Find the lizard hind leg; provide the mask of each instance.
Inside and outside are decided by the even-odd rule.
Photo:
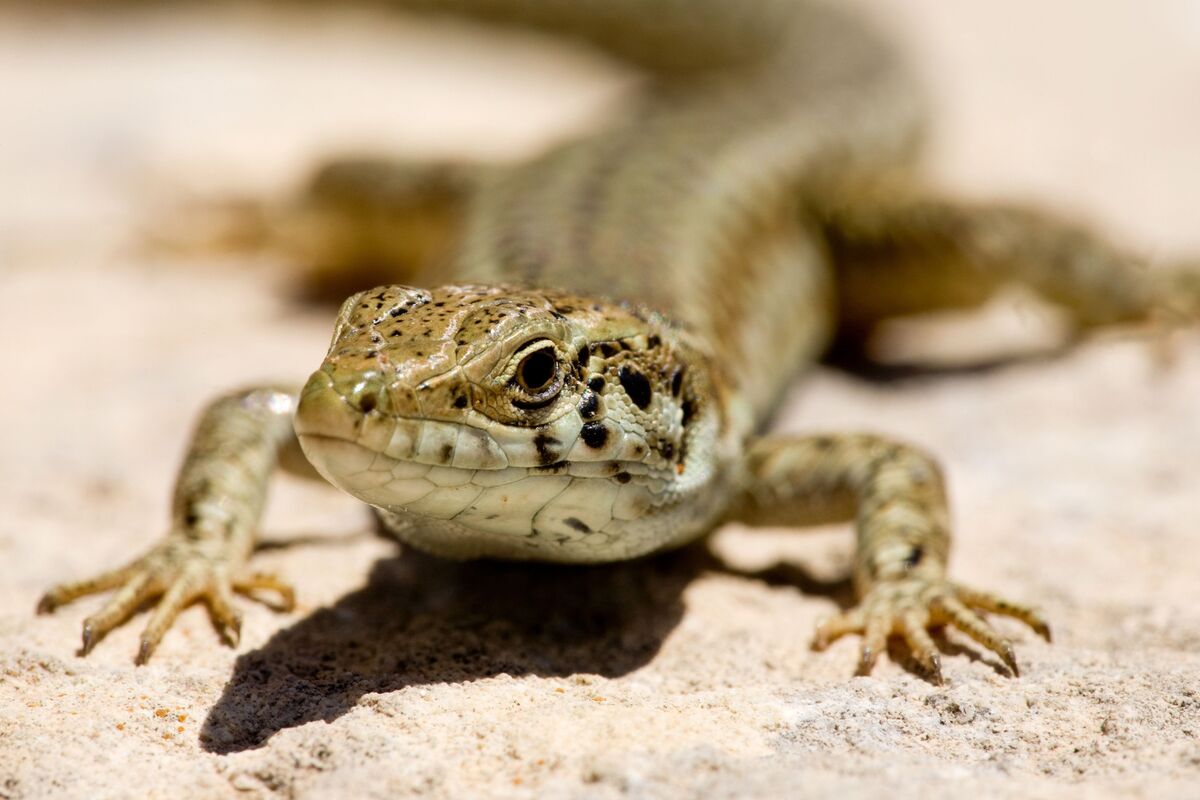
[[[485,167],[453,162],[430,163],[365,157],[331,159],[318,167],[296,199],[281,210],[274,224],[274,236],[281,249],[304,268],[304,294],[314,299],[338,301],[365,287],[391,283],[436,282],[438,266],[447,259],[457,235],[467,200],[484,173]]]
[[[816,196],[810,208],[825,232],[837,269],[842,339],[854,356],[855,343],[865,342],[883,320],[945,309],[967,309],[980,306],[1004,286],[1024,285],[1065,312],[1069,332],[1061,345],[1071,345],[1079,335],[1097,327],[1133,323],[1180,325],[1200,320],[1200,259],[1154,266],[1090,229],[1049,213],[1011,204],[955,200],[928,188],[911,175],[897,175],[869,182],[848,181]]]
[[[469,196],[488,168],[464,163],[410,161],[399,159],[345,156],[324,161],[314,169],[298,191],[278,197],[231,195],[177,199],[163,212],[155,212],[142,237],[145,247],[175,255],[200,255],[265,252],[280,255],[299,272],[296,292],[305,299],[334,304],[365,287],[390,283],[419,283],[447,257]]]

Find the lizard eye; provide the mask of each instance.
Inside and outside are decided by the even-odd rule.
[[[540,409],[552,404],[563,388],[564,378],[555,344],[550,339],[537,339],[528,343],[515,354],[516,365],[509,383],[515,395],[512,401],[517,407],[526,410]]]
[[[538,349],[524,356],[518,365],[515,378],[523,390],[531,394],[539,394],[549,388],[557,376],[557,360],[552,346]]]

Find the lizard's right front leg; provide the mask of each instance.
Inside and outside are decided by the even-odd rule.
[[[171,527],[167,537],[148,552],[125,566],[85,580],[56,586],[42,597],[37,608],[42,614],[83,596],[112,589],[118,590],[102,608],[83,622],[82,652],[85,656],[102,637],[129,618],[147,599],[161,597],[141,637],[137,663],[145,663],[180,611],[195,600],[205,600],[213,623],[226,641],[236,645],[242,617],[232,604],[233,593],[268,589],[279,593],[286,609],[294,605],[293,588],[273,576],[245,571],[266,496],[266,486],[284,448],[296,445],[291,423],[296,403],[296,394],[273,388],[258,388],[223,396],[208,406],[201,418],[175,486]]]

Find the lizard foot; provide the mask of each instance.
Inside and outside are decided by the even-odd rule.
[[[214,626],[228,645],[236,646],[240,635],[242,614],[233,606],[234,592],[250,595],[260,590],[270,590],[279,595],[281,602],[274,606],[279,610],[289,610],[295,605],[292,586],[272,575],[260,573],[233,574],[227,559],[213,553],[212,543],[189,541],[167,541],[125,566],[82,581],[62,584],[49,590],[38,602],[38,613],[48,613],[63,605],[81,597],[113,589],[115,593],[99,611],[84,620],[80,655],[86,655],[109,632],[129,619],[138,608],[153,598],[159,599],[142,634],[136,664],[145,664],[181,610],[197,600],[205,601]]]
[[[1050,631],[1046,620],[1034,609],[1009,602],[992,594],[973,590],[943,580],[920,577],[908,577],[882,581],[871,587],[858,606],[824,621],[818,625],[813,642],[814,649],[823,650],[833,641],[847,634],[857,633],[863,636],[859,674],[868,674],[892,634],[903,637],[916,660],[935,683],[941,683],[940,655],[928,631],[933,627],[952,625],[999,656],[1015,677],[1019,672],[1012,644],[998,633],[976,612],[983,611],[1015,618],[1025,623],[1046,640],[1050,641]]]

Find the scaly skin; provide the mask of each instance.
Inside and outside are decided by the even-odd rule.
[[[305,198],[278,217],[275,236],[302,250],[318,288],[376,276],[390,284],[355,294],[342,305],[328,358],[299,393],[257,389],[222,399],[205,412],[177,486],[174,524],[162,546],[120,570],[46,594],[43,610],[102,589],[119,588],[107,605],[85,622],[84,651],[153,594],[164,595],[143,637],[138,661],[147,659],[181,606],[205,598],[219,627],[234,638],[238,616],[228,600],[235,589],[285,587],[273,578],[245,574],[268,475],[277,457],[297,444],[324,478],[375,507],[399,540],[436,554],[584,562],[624,559],[693,541],[727,520],[790,526],[852,520],[858,531],[854,576],[860,603],[819,627],[816,646],[848,633],[863,634],[862,668],[868,671],[892,634],[900,635],[934,680],[941,669],[929,628],[951,624],[995,653],[1016,673],[1013,648],[977,612],[1011,615],[1049,638],[1047,623],[1034,611],[947,579],[950,527],[942,475],[934,459],[917,448],[874,435],[759,436],[784,389],[834,341],[860,341],[890,315],[978,304],[1003,282],[1022,281],[1064,307],[1081,328],[1148,319],[1167,312],[1194,320],[1200,301],[1195,269],[1133,271],[1133,259],[1083,229],[1017,208],[951,203],[924,188],[911,170],[922,121],[920,93],[893,52],[855,20],[828,7],[806,2],[666,2],[547,0],[461,0],[430,4],[558,30],[608,48],[648,72],[648,87],[636,108],[612,128],[511,168],[342,160],[322,169]]]

